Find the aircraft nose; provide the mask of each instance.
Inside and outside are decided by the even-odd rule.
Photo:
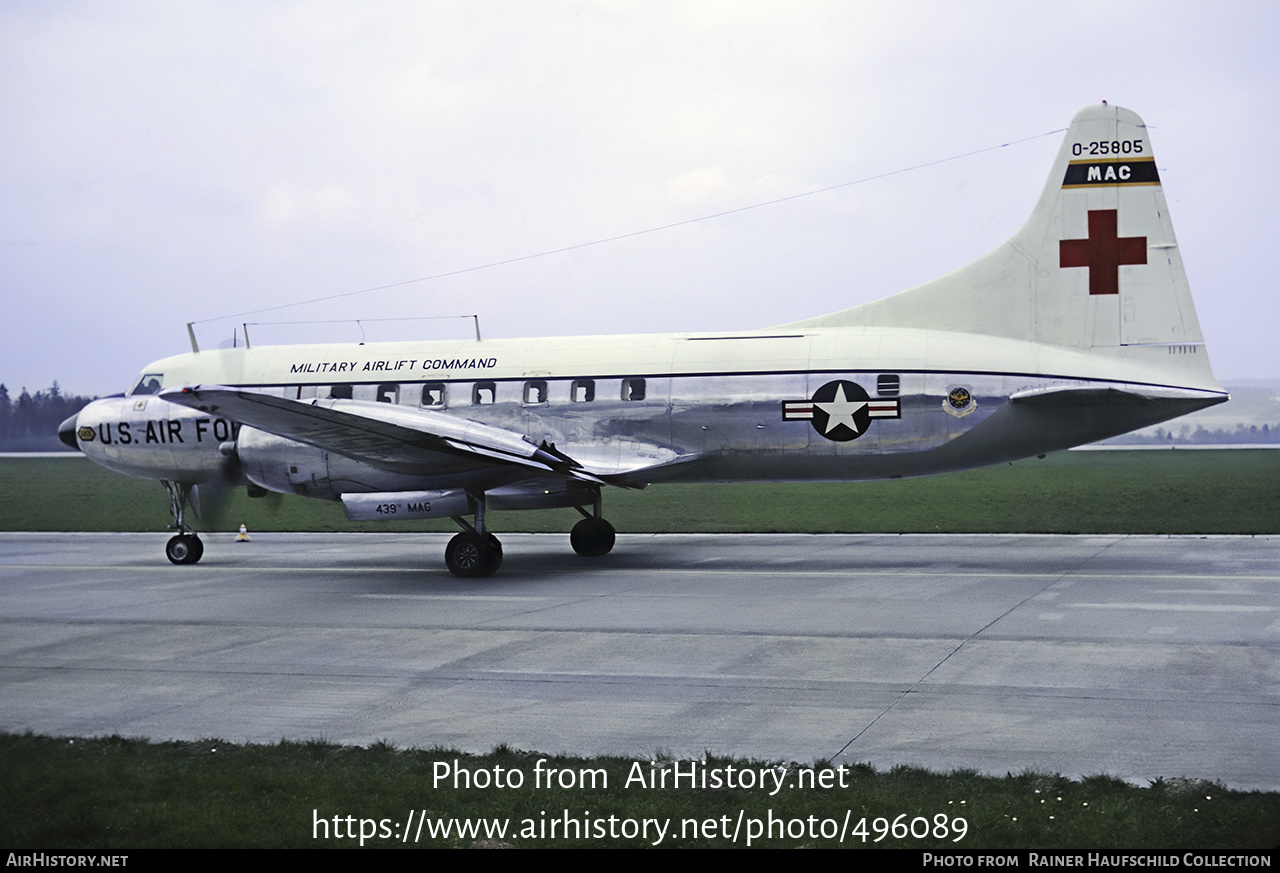
[[[59,439],[73,450],[79,451],[76,435],[78,413],[67,418],[60,424],[58,432]]]

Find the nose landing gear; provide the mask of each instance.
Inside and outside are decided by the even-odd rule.
[[[173,526],[179,533],[168,541],[165,548],[166,557],[175,565],[194,564],[200,560],[204,551],[204,545],[195,532],[187,529],[184,522],[184,512],[191,493],[191,485],[166,480],[162,481],[170,496],[170,510],[175,522]]]

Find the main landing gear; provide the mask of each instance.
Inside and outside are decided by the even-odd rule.
[[[584,517],[571,530],[570,539],[573,550],[580,556],[589,557],[603,556],[611,551],[615,543],[616,535],[614,527],[602,517],[602,501],[597,490],[592,514],[588,514],[581,506],[575,507]]]
[[[503,556],[501,544],[495,536],[484,529],[485,502],[483,495],[476,496],[472,495],[471,500],[475,521],[473,525],[460,515],[452,517],[464,530],[452,538],[447,545],[445,557],[447,567],[454,576],[461,578],[474,578],[492,575],[501,564]]]
[[[502,561],[503,553],[499,540],[491,533],[480,533],[473,529],[455,535],[446,547],[446,564],[453,575],[462,578],[471,578],[487,576],[495,573]]]
[[[503,556],[502,546],[496,536],[486,531],[484,522],[485,510],[484,495],[472,496],[471,503],[474,513],[474,525],[461,515],[452,517],[464,530],[452,538],[446,546],[445,558],[448,569],[454,576],[462,578],[476,578],[492,575],[501,564]],[[570,539],[574,551],[581,556],[592,557],[608,554],[616,543],[615,527],[601,516],[602,502],[597,490],[592,513],[579,506],[575,507],[585,517],[572,528]]]
[[[200,560],[204,551],[204,545],[195,532],[187,529],[184,522],[184,509],[190,498],[191,488],[190,484],[166,481],[162,483],[170,494],[170,510],[175,521],[173,526],[179,533],[168,541],[165,548],[166,557],[175,565],[194,564]]]

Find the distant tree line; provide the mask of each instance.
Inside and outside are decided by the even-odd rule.
[[[1238,424],[1235,428],[1219,428],[1211,430],[1199,425],[1194,428],[1184,423],[1178,430],[1158,428],[1152,433],[1128,434],[1112,439],[1110,443],[1134,445],[1212,445],[1271,444],[1280,443],[1280,425],[1273,429],[1269,424],[1255,425]]]
[[[60,423],[92,401],[93,397],[63,394],[55,380],[51,387],[32,394],[24,387],[15,400],[6,385],[0,383],[0,451],[49,451],[67,448],[58,440],[57,431]]]

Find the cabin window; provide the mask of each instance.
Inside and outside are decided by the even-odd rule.
[[[425,407],[444,407],[445,403],[446,392],[445,383],[441,382],[427,382],[422,386],[421,401],[421,405]]]
[[[149,373],[143,375],[138,383],[129,393],[131,396],[138,395],[151,395],[156,394],[160,391],[163,381],[163,374],[157,373]]]
[[[337,399],[352,399],[353,393],[353,386],[349,383],[345,384],[338,384],[330,386],[329,397]]]
[[[590,402],[594,400],[594,396],[595,384],[593,379],[577,379],[572,382],[571,387],[571,400],[574,402]]]
[[[548,396],[548,388],[546,380],[532,380],[525,383],[523,396],[525,404],[542,404],[547,402]]]
[[[621,398],[625,401],[640,401],[645,399],[646,393],[645,378],[626,378],[622,382]]]
[[[494,382],[490,381],[483,381],[476,383],[473,389],[472,400],[473,404],[480,405],[486,405],[495,403],[496,397],[496,386]]]
[[[895,397],[899,396],[900,390],[900,377],[896,374],[882,374],[877,377],[877,392],[879,396],[886,397]]]
[[[383,383],[378,386],[376,396],[376,401],[381,402],[394,404],[398,403],[399,389],[398,383]]]

